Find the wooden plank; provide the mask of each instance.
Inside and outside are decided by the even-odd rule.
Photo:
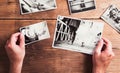
[[[50,39],[43,40],[26,46],[26,55],[24,61],[23,70],[22,68],[22,73],[91,73],[92,67],[92,60],[91,56],[80,53],[69,51],[57,49],[51,47],[53,39],[55,27],[56,20],[47,20],[49,29],[50,31],[50,35],[51,35]],[[1,49],[0,58],[0,73],[8,73],[9,64],[9,60],[8,60],[4,46],[6,41],[10,36],[11,34],[16,32],[18,31],[20,27],[43,21],[45,20],[0,20],[0,40],[3,42],[0,42],[0,51]],[[120,44],[119,46],[120,39],[120,35],[108,25],[105,22],[105,28],[104,29],[103,36],[107,38],[112,42],[113,46],[113,48],[117,48],[119,49],[113,49],[116,55],[116,56],[110,65],[107,71],[109,73],[119,73],[120,69],[119,70],[120,64],[120,56],[119,54],[120,50],[117,50],[120,49]],[[104,23],[102,20],[93,20],[95,21],[102,22]],[[116,68],[117,67],[119,68]]]
[[[7,21],[3,20],[0,20],[0,31],[5,31],[14,30],[15,25],[15,21],[13,20],[14,21],[10,20],[5,20]]]
[[[115,50],[114,48],[115,56],[113,60],[107,70],[108,73],[120,73],[120,68],[119,70],[120,66],[120,62],[119,64],[120,60],[120,56],[116,56],[119,55],[120,51],[120,50],[115,49],[117,50]]]
[[[0,0],[0,4],[2,4],[6,3],[6,5],[8,1],[6,0]]]
[[[16,19],[14,18],[21,19],[23,18],[26,19],[24,18],[29,19],[56,19],[57,15],[61,15],[74,17],[81,18],[100,18],[100,17],[109,5],[114,4],[118,6],[119,9],[120,7],[119,0],[108,0],[110,1],[106,0],[96,0],[96,8],[97,9],[93,10],[82,12],[75,14],[70,15],[69,12],[68,7],[67,0],[56,0],[57,4],[57,9],[55,10],[51,10],[42,12],[32,13],[34,14],[20,15],[19,3],[18,5],[19,2],[15,0],[9,0],[9,2],[7,6],[5,5],[1,5],[0,8],[0,19],[5,18],[12,18]]]
[[[8,0],[9,3],[18,3],[20,1],[18,0]]]
[[[16,24],[15,26],[15,21],[7,20],[8,21],[0,20],[0,34],[1,32],[0,37],[0,42],[1,40],[0,45],[0,49],[3,49],[7,39],[8,39],[12,32],[13,34],[15,32],[15,28]],[[4,53],[5,52],[1,52],[0,54]]]
[[[110,26],[103,21],[101,20],[92,20],[95,21],[101,22],[105,24],[103,33],[103,37],[105,37],[109,39],[109,40],[113,42],[113,48],[120,48],[119,44],[120,40],[120,36],[119,33],[118,33]],[[2,27],[6,27],[4,28],[0,28],[0,31],[7,31],[5,30],[9,28],[9,27],[13,27],[10,25],[14,24],[15,27],[13,28],[16,30],[23,26],[32,24],[38,22],[40,22],[40,20],[15,20],[17,21],[11,20],[12,21],[14,21],[14,23],[12,22],[9,23],[9,26],[7,25],[1,25],[0,26]],[[54,19],[53,21],[51,20],[50,19],[51,23],[48,23],[48,25],[50,29],[52,32],[50,33],[52,36],[53,38],[54,31],[53,30],[55,29],[51,29],[55,27],[56,22]],[[8,20],[0,20],[1,22],[1,24],[4,22],[5,23],[6,23],[10,22]],[[53,25],[52,27],[50,26]],[[5,22],[3,21],[7,21]],[[112,35],[111,36],[111,34],[112,34]]]

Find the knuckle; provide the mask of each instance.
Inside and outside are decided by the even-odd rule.
[[[112,57],[115,57],[115,55],[116,54],[112,53]]]
[[[11,37],[14,37],[14,34],[12,34]]]
[[[111,46],[112,48],[112,43],[111,42],[107,42],[106,44],[107,46]]]
[[[108,53],[108,57],[112,59],[113,59],[115,55],[113,54],[115,53],[112,52]]]
[[[98,55],[100,53],[98,51],[94,51],[94,55]]]
[[[99,51],[94,51],[95,54],[99,53],[97,52]]]

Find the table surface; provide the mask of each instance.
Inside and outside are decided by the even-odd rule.
[[[107,70],[108,73],[120,73],[120,34],[119,34],[112,28],[106,23],[102,20],[99,18],[109,5],[114,4],[119,8],[120,8],[120,1],[118,0],[96,0],[96,8],[97,9],[93,10],[82,12],[75,14],[70,15],[69,12],[67,2],[67,0],[56,0],[57,4],[57,9],[43,12],[39,12],[31,14],[24,15],[20,15],[19,3],[18,0],[0,0],[0,73],[8,73],[9,67],[9,60],[6,53],[4,46],[6,42],[6,41],[10,36],[12,34],[18,31],[20,27],[43,21],[47,21],[50,32],[51,38],[34,43],[30,45],[26,46],[26,55],[24,61],[22,72],[23,73],[91,73],[92,69],[92,56],[70,51],[65,50],[57,49],[52,48],[52,42],[54,34],[54,30],[57,16],[58,15],[68,16],[78,18],[95,21],[102,22],[105,24],[103,33],[103,37],[105,37],[109,39],[112,42],[113,46],[113,51],[114,51],[116,56],[115,57],[109,66]]]

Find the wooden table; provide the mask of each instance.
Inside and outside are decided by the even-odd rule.
[[[92,69],[92,56],[87,55],[80,53],[69,51],[57,49],[55,49],[51,47],[54,34],[54,30],[57,16],[58,15],[68,16],[73,17],[90,20],[101,22],[103,22],[105,25],[103,35],[103,37],[109,38],[108,39],[112,42],[113,46],[113,51],[114,51],[116,55],[114,59],[111,63],[107,71],[107,73],[120,73],[120,34],[119,34],[106,23],[99,18],[109,5],[114,4],[116,4],[120,9],[120,1],[118,0],[96,0],[96,9],[94,10],[88,11],[70,15],[69,14],[67,2],[67,0],[56,0],[57,2],[57,9],[48,11],[35,13],[31,14],[24,15],[20,15],[19,7],[19,3],[18,0],[0,0],[0,73],[8,73],[9,67],[9,60],[6,53],[4,46],[6,42],[6,41],[10,36],[12,34],[18,31],[20,27],[27,25],[28,25],[46,20],[48,22],[48,26],[50,30],[50,32],[51,38],[49,39],[43,40],[30,45],[26,46],[26,55],[24,61],[22,72],[23,73],[91,73]]]

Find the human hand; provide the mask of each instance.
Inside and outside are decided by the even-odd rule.
[[[23,62],[23,61],[25,54],[25,40],[24,42],[25,38],[24,40],[24,35],[20,33],[16,33],[14,34],[13,34],[9,40],[7,42],[5,46],[8,56],[10,60],[10,63],[14,64],[13,63],[15,64],[16,62],[17,64]],[[19,41],[19,42],[18,46],[17,43],[16,45],[17,41]]]
[[[100,40],[96,48],[95,49],[93,56],[93,73],[105,73],[105,72],[107,68],[114,56],[114,54],[112,50],[112,46],[111,42],[107,39],[104,38]]]

